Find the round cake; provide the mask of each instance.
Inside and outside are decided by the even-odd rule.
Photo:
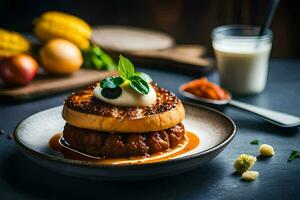
[[[185,111],[182,103],[173,93],[165,89],[158,87],[152,80],[150,76],[140,72],[135,72],[133,66],[128,59],[120,56],[118,69],[121,76],[113,77],[108,77],[97,84],[88,87],[72,94],[65,100],[62,115],[66,122],[63,133],[63,142],[70,148],[88,155],[104,158],[123,158],[135,156],[145,156],[175,148],[185,141],[185,130],[182,122],[185,116]]]

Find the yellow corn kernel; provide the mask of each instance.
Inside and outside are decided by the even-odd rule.
[[[259,172],[255,171],[247,171],[242,174],[242,179],[246,181],[252,181],[256,180],[259,175]]]
[[[274,151],[273,147],[267,144],[262,144],[259,148],[259,153],[260,151],[261,155],[266,156],[273,156],[275,152]]]

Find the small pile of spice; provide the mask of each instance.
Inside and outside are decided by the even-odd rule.
[[[183,90],[192,94],[199,97],[204,98],[215,100],[226,100],[230,98],[226,91],[217,85],[213,83],[208,81],[207,78],[199,78],[201,79],[194,80],[187,83],[182,86],[182,88]]]

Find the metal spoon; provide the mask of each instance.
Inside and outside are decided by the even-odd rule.
[[[182,89],[183,85],[182,84],[179,88],[179,90],[180,94],[186,97],[207,105],[210,106],[222,108],[222,107],[229,106],[245,111],[271,123],[280,127],[285,127],[287,128],[296,127],[300,125],[300,117],[280,112],[267,109],[252,105],[233,100],[231,94],[227,91],[230,98],[227,100],[213,100],[199,97],[187,92]]]

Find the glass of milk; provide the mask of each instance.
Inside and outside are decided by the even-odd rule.
[[[268,73],[268,64],[272,43],[272,32],[268,29],[262,36],[258,36],[260,28],[259,27],[240,25],[228,25],[215,28],[212,33],[212,42],[216,57],[218,70],[222,87],[223,87],[235,94],[246,95],[257,94],[263,91],[265,87]]]

